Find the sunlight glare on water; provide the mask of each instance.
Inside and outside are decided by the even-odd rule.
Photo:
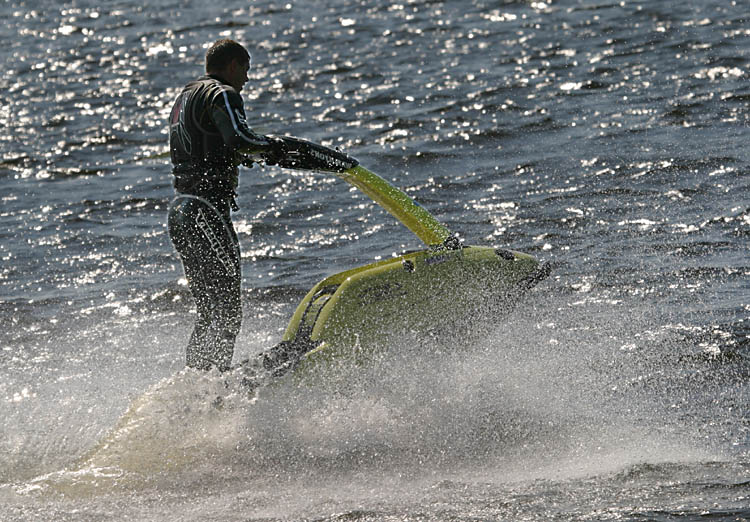
[[[3,4],[0,134],[0,363],[0,518],[4,520],[296,520],[538,520],[747,519],[748,433],[748,255],[748,31],[742,2],[460,2],[378,2],[174,4],[169,2],[97,4],[86,1],[42,6],[14,0]],[[446,343],[411,335],[390,342],[368,366],[340,362],[262,389],[254,399],[241,392],[237,377],[184,371],[184,351],[194,317],[194,304],[166,230],[166,213],[172,194],[165,122],[174,98],[184,84],[201,73],[207,45],[219,37],[236,38],[254,54],[244,94],[249,122],[260,132],[296,135],[343,150],[405,191],[469,244],[514,249],[553,263],[553,275],[533,290],[507,319],[476,313],[477,330]],[[245,359],[278,342],[297,304],[315,283],[335,273],[423,247],[417,238],[365,196],[334,176],[257,166],[242,171],[235,224],[242,250],[244,320],[234,360]]]

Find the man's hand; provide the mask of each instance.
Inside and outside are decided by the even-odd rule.
[[[283,139],[273,136],[267,136],[269,143],[269,147],[261,154],[267,166],[268,165],[276,165],[286,156],[288,149]]]

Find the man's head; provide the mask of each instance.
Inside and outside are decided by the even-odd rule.
[[[206,73],[218,76],[232,86],[239,92],[247,80],[247,73],[249,69],[251,57],[247,50],[240,44],[235,41],[228,39],[222,39],[213,43],[206,53],[205,62]]]

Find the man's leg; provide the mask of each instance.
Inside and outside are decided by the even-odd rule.
[[[239,332],[242,318],[239,277],[230,277],[221,269],[216,270],[204,262],[199,267],[202,273],[190,283],[191,291],[195,297],[198,316],[195,327],[188,346],[186,357],[188,366],[201,369],[208,369],[215,365],[220,371],[230,370],[236,336]]]
[[[236,336],[239,332],[242,318],[241,303],[241,278],[239,254],[233,230],[212,207],[198,199],[189,199],[179,202],[170,213],[170,234],[181,257],[187,280],[196,304],[198,315],[186,352],[186,366],[204,370],[216,367],[221,371],[230,370]]]

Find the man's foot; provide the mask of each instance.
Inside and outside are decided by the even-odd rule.
[[[275,346],[251,358],[242,361],[239,366],[242,373],[241,385],[254,391],[257,387],[261,386],[294,370],[303,356],[311,348],[309,344],[291,341],[283,341]]]

